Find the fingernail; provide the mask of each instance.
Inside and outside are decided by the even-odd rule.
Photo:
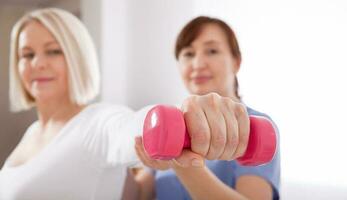
[[[201,159],[193,159],[191,163],[193,165],[191,166],[198,167],[202,167],[204,163],[203,162]]]

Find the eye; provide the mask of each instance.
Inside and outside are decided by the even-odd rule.
[[[207,49],[207,54],[212,55],[219,53],[220,52],[216,49],[214,48],[211,48]]]
[[[45,52],[49,55],[53,55],[52,56],[56,55],[60,55],[63,54],[62,50],[58,49],[50,49],[52,50],[48,50]]]
[[[193,57],[194,55],[195,54],[191,52],[187,52],[183,55],[186,57]]]
[[[22,53],[20,57],[23,58],[27,59],[31,59],[36,55],[32,52],[25,52],[27,53]]]
[[[193,55],[195,55],[193,51],[184,51],[182,54],[183,57],[186,58],[191,58],[195,56]]]

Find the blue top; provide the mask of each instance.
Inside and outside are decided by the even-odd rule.
[[[277,146],[277,151],[273,160],[269,163],[264,165],[252,167],[239,165],[236,161],[232,161],[206,160],[206,164],[209,169],[222,181],[234,189],[236,181],[241,175],[256,175],[261,177],[268,181],[271,185],[273,189],[273,199],[279,199],[280,166],[280,158],[279,149]],[[156,189],[156,198],[159,200],[187,200],[191,199],[189,194],[176,176],[174,171],[171,169],[164,171],[154,171],[155,175],[156,183],[155,185]],[[271,120],[272,119],[268,116],[247,107],[248,114],[251,115],[262,116],[266,117]],[[277,139],[279,139],[279,134],[277,135]],[[278,134],[278,130],[276,126],[277,132]],[[276,142],[279,144],[279,141]]]

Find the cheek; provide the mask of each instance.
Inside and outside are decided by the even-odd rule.
[[[28,67],[28,63],[23,61],[20,61],[18,64],[18,72],[20,77],[22,81],[24,81],[28,80],[30,72],[30,68]]]
[[[58,81],[58,87],[63,88],[64,90],[68,89],[69,82],[68,79],[68,75],[66,71],[67,70],[59,70],[58,74],[59,72],[58,78],[59,76]]]
[[[219,79],[218,77],[219,82],[222,82],[222,84],[229,84],[233,82],[235,76],[233,68],[233,66],[226,62],[221,62],[221,63],[218,68],[217,66],[215,69],[215,74],[218,74]]]
[[[184,64],[180,64],[179,67],[181,77],[185,82],[189,80],[189,75],[191,70],[189,69],[188,65]]]
[[[65,57],[62,57],[54,61],[54,66],[55,70],[58,74],[59,77],[63,80],[67,80],[68,74],[67,64],[64,58]]]
[[[24,73],[25,67],[25,63],[21,61],[19,61],[17,66],[18,70],[18,71],[20,75]]]
[[[235,77],[235,75],[232,69],[231,68],[227,70],[225,70],[224,75],[225,73],[224,77],[225,77],[224,79],[226,83],[227,81],[227,84],[233,84]]]
[[[31,80],[30,73],[31,75],[30,68],[30,67],[28,63],[26,62],[19,62],[18,65],[18,72],[21,83],[25,90],[28,95],[29,95],[31,86]]]

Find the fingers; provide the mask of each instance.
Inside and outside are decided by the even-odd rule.
[[[191,147],[192,151],[201,155],[210,160],[213,160],[218,158],[223,154],[227,139],[227,129],[223,114],[221,111],[220,98],[221,98],[218,94],[213,93],[201,96],[192,96],[186,100],[183,105],[183,109],[184,117],[186,122],[187,128],[191,138]]]
[[[235,111],[238,124],[239,138],[239,139],[236,151],[235,151],[233,159],[237,158],[243,155],[244,155],[248,145],[249,136],[250,132],[250,122],[246,107],[243,105],[239,103],[235,105]]]
[[[206,156],[209,150],[210,142],[210,128],[204,112],[202,108],[197,101],[198,97],[199,96],[191,96],[190,98],[186,99],[186,100],[183,104],[182,109],[187,129],[191,139],[191,148],[194,152],[203,156]]]
[[[135,143],[136,141],[135,147],[136,153],[142,163],[148,167],[161,170],[166,170],[172,167],[177,168],[198,167],[203,167],[204,165],[204,161],[203,157],[189,150],[183,150],[181,155],[175,159],[168,161],[151,159],[144,150],[142,142],[142,138],[140,136],[135,138]]]
[[[242,104],[237,102],[231,102],[230,100],[226,100],[223,104],[224,106],[223,113],[227,128],[227,139],[224,151],[222,155],[217,159],[226,160],[233,160],[243,155],[247,149],[249,136],[250,124],[249,118],[246,107]]]
[[[138,157],[144,165],[151,167],[149,166],[151,166],[151,162],[146,154],[145,154],[142,143],[142,138],[138,136],[136,137],[135,138],[135,147],[136,153]]]
[[[227,129],[225,117],[224,117],[222,112],[223,108],[222,109],[219,97],[212,96],[211,98],[207,99],[206,103],[202,105],[204,110],[205,115],[207,119],[210,129],[210,145],[206,158],[210,160],[218,159],[223,153],[224,151],[227,139]]]
[[[219,159],[224,160],[231,160],[234,158],[234,154],[239,144],[239,128],[237,119],[235,115],[231,112],[233,109],[233,104],[231,104],[228,100],[223,103],[223,107],[222,111],[226,125],[227,130],[227,134],[226,144],[223,152]]]
[[[136,138],[135,136],[135,147],[136,153],[141,162],[148,167],[149,167],[160,170],[165,170],[169,168],[170,168],[170,162],[168,161],[159,160],[151,159],[147,154],[144,149],[141,136],[137,136]]]
[[[234,101],[230,98],[226,97],[222,97],[215,93],[211,93],[203,96],[192,96],[186,99],[185,103],[183,105],[182,109],[189,134],[191,138],[191,147],[192,151],[203,156],[208,159],[212,160],[216,159],[225,160],[231,160],[239,157],[243,155],[247,148],[250,125],[249,119],[246,108],[243,104]]]

